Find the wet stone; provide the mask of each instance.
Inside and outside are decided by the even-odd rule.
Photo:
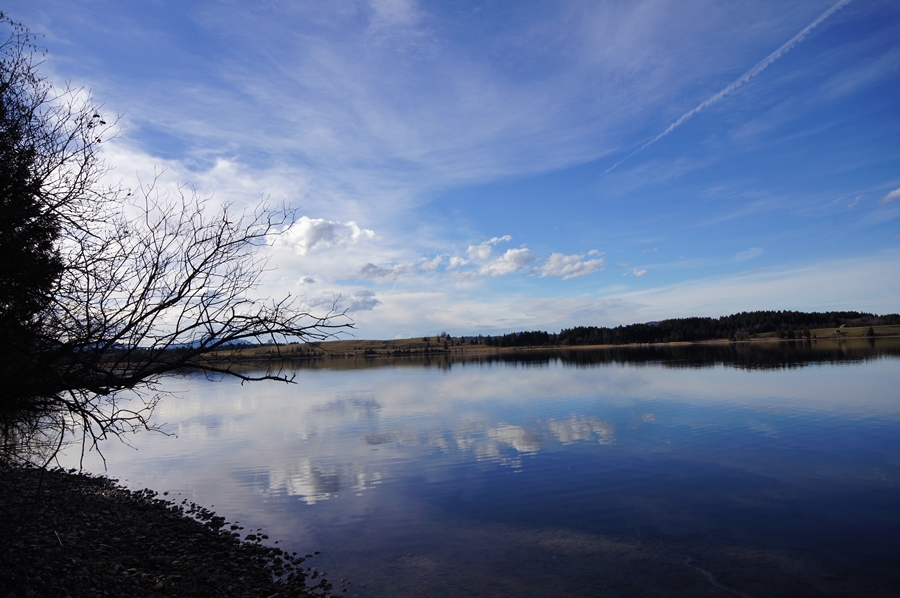
[[[171,504],[150,490],[131,491],[117,485],[115,480],[60,471],[42,471],[0,467],[0,563],[16,566],[0,566],[0,598],[12,597],[175,596],[269,597],[273,595],[299,597],[328,595],[317,572],[315,582],[308,583],[313,576],[297,563],[282,558],[283,551],[260,544],[268,536],[257,532],[243,541],[231,535],[235,527],[211,511],[194,503]]]

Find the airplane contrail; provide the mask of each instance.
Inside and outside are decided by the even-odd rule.
[[[604,171],[600,176],[604,176],[635,155],[669,134],[695,115],[737,89],[762,72],[770,65],[801,41],[816,27],[834,13],[854,0],[840,0],[824,12],[811,23],[792,38],[733,82],[720,91],[680,117],[670,125],[661,133]]]

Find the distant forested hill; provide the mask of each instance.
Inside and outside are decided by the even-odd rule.
[[[562,330],[557,334],[540,331],[522,331],[494,337],[482,336],[472,340],[480,344],[503,347],[560,345],[567,346],[610,344],[649,343],[714,340],[719,339],[742,340],[764,333],[773,333],[783,338],[809,337],[809,329],[868,326],[900,325],[900,314],[879,315],[851,311],[832,312],[758,311],[741,313],[717,318],[681,318],[643,324],[634,324],[612,328],[605,327],[583,326]]]

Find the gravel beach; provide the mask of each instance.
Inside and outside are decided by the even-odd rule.
[[[269,597],[332,596],[332,584],[303,562],[312,555],[293,555],[260,543],[265,537],[230,524],[203,507],[189,503],[177,504],[163,499],[151,490],[132,491],[118,485],[116,480],[71,472],[10,468],[0,469],[0,598],[128,596]]]

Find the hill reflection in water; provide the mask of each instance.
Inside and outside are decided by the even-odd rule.
[[[316,565],[355,582],[348,596],[722,596],[890,595],[900,584],[900,395],[900,345],[895,338],[841,342],[741,344],[622,348],[617,350],[504,353],[453,360],[443,358],[331,359],[295,364],[296,385],[216,382],[192,375],[169,385],[181,398],[165,399],[158,415],[178,437],[138,435],[134,451],[119,445],[106,446],[110,473],[134,484],[180,493],[251,529],[261,527],[285,549],[322,552]]]
[[[246,371],[286,368],[291,369],[329,369],[338,370],[389,367],[428,367],[451,368],[455,366],[476,364],[487,365],[498,363],[528,366],[543,366],[558,363],[577,367],[619,363],[635,365],[649,363],[671,368],[724,366],[745,369],[777,369],[864,361],[885,356],[900,356],[900,338],[876,338],[825,339],[810,341],[717,342],[713,343],[637,345],[594,348],[544,348],[529,350],[510,350],[456,354],[440,353],[404,356],[347,356],[252,363],[245,367]]]

